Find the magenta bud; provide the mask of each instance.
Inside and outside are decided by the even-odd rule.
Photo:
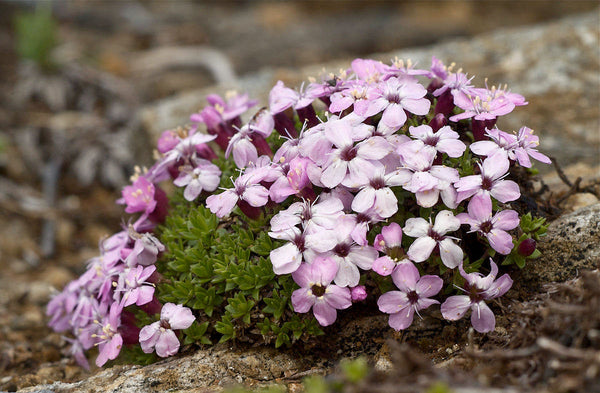
[[[451,115],[455,107],[454,103],[454,99],[450,89],[448,89],[438,97],[437,103],[434,110],[436,115],[439,114],[443,114],[447,116]]]
[[[438,113],[438,114],[434,116],[434,118],[430,121],[429,126],[432,128],[433,132],[436,132],[443,127],[448,123],[446,116],[442,113]]]
[[[526,257],[531,255],[535,250],[537,245],[535,240],[531,238],[527,238],[520,243],[518,247],[518,254]]]

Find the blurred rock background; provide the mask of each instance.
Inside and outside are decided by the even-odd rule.
[[[5,1],[0,1],[0,221],[0,335],[0,391],[58,379],[71,380],[81,379],[82,371],[63,360],[63,367],[48,370],[47,363],[60,361],[60,338],[45,327],[44,307],[54,288],[60,288],[81,273],[84,261],[97,253],[97,240],[119,229],[122,211],[114,203],[136,164],[150,164],[153,143],[159,132],[186,122],[188,115],[202,107],[206,93],[234,88],[247,90],[264,102],[269,88],[280,78],[293,87],[326,66],[333,71],[349,64],[350,59],[375,55],[385,62],[395,55],[411,58],[427,68],[432,54],[463,67],[470,74],[489,77],[492,84],[505,83],[528,98],[531,105],[518,109],[507,126],[509,132],[525,123],[542,136],[542,151],[557,157],[569,177],[597,178],[600,150],[600,76],[599,17],[597,1],[499,1],[495,2],[337,1],[237,1]],[[598,202],[594,195],[574,194],[571,208]],[[567,187],[547,168],[546,179],[555,191]]]

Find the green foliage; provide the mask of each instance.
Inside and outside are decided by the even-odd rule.
[[[221,221],[204,206],[185,201],[180,190],[171,199],[171,209],[164,225],[157,229],[157,235],[167,249],[156,265],[164,279],[157,288],[157,295],[160,301],[181,304],[191,308],[198,319],[190,328],[183,331],[183,344],[209,344],[234,340],[239,341],[272,343],[277,347],[290,345],[296,341],[323,334],[313,314],[296,314],[291,307],[291,294],[297,287],[289,275],[277,277],[273,272],[269,257],[270,251],[279,246],[264,229],[275,212],[271,211],[257,220],[252,221],[234,211],[228,219]]]
[[[18,14],[14,21],[16,36],[17,51],[20,57],[24,59],[32,60],[44,69],[50,69],[52,65],[50,54],[52,50],[56,45],[57,39],[56,40],[57,27],[52,15],[50,8],[46,6],[39,6],[33,12]]]
[[[541,237],[546,235],[547,228],[546,219],[541,217],[532,217],[531,213],[527,213],[520,218],[520,228],[522,233],[518,239],[513,239],[514,246],[510,254],[505,259],[502,264],[507,265],[516,264],[519,268],[523,268],[528,260],[539,258],[541,256],[541,252],[536,248],[532,254],[528,256],[520,255],[518,251],[521,243],[529,239],[539,241]]]

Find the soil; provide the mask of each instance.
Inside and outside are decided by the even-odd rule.
[[[538,22],[597,8],[597,2],[512,2],[523,12],[515,12],[505,3],[410,3],[355,3],[341,11],[329,2],[290,3],[244,2],[215,5],[179,2],[171,8],[152,1],[108,3],[67,1],[54,4],[61,46],[58,77],[72,96],[57,110],[39,92],[18,103],[13,93],[19,85],[19,75],[27,67],[17,58],[12,18],[26,9],[11,3],[0,3],[0,86],[2,90],[0,116],[0,194],[0,332],[0,391],[11,391],[53,381],[75,382],[100,371],[86,372],[64,355],[65,341],[46,326],[45,305],[56,288],[61,288],[84,271],[83,262],[96,254],[99,239],[114,232],[121,223],[121,208],[114,203],[119,196],[118,187],[131,169],[131,163],[144,163],[149,159],[148,142],[129,138],[131,157],[126,158],[111,145],[102,150],[120,164],[109,168],[103,160],[85,172],[77,153],[95,144],[74,144],[78,137],[68,134],[58,141],[50,121],[67,110],[85,125],[68,131],[75,134],[89,132],[90,114],[101,122],[100,130],[113,138],[136,133],[138,124],[127,115],[141,105],[193,87],[213,84],[215,76],[204,70],[170,69],[149,82],[139,77],[130,66],[136,53],[154,48],[185,45],[212,46],[229,56],[236,73],[241,75],[268,66],[296,66],[410,46],[429,44],[446,37],[477,34],[496,27]],[[447,325],[439,316],[431,315],[404,333],[392,333],[382,317],[348,315],[340,321],[345,331],[333,344],[334,354],[321,363],[322,370],[331,368],[341,356],[370,355],[376,370],[361,389],[376,383],[380,391],[398,392],[398,385],[426,388],[422,378],[431,376],[457,386],[512,386],[539,391],[600,391],[600,272],[580,272],[579,277],[566,283],[549,283],[539,292],[523,284],[492,305],[498,316],[496,331],[485,336],[474,336],[467,320]],[[43,188],[49,184],[40,168],[49,168],[57,154],[62,157],[53,193]],[[384,39],[376,34],[401,22],[412,27]],[[264,33],[263,44],[247,41],[258,32]],[[439,23],[441,14],[455,15],[449,23]],[[73,151],[57,149],[60,144],[73,143]],[[27,151],[23,138],[34,138]],[[297,377],[279,380],[293,384]],[[350,24],[356,27],[350,32],[343,29]],[[325,46],[322,36],[332,37]]]

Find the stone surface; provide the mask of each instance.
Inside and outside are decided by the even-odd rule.
[[[562,216],[549,225],[547,234],[537,245],[543,256],[539,259],[528,262],[519,280],[526,282],[531,285],[540,285],[550,282],[562,282],[573,278],[583,269],[595,269],[600,267],[600,203],[592,205]]]
[[[484,77],[489,77],[488,84],[507,84],[512,91],[525,95],[529,102],[528,106],[518,108],[499,122],[499,126],[506,131],[518,130],[524,124],[535,130],[541,138],[541,151],[557,158],[563,166],[580,162],[593,165],[600,163],[600,46],[600,13],[594,12],[535,26],[501,30],[469,39],[457,39],[427,47],[376,54],[369,56],[386,62],[395,57],[411,59],[424,67],[429,67],[433,54],[448,64],[454,62],[471,75],[476,75],[475,84],[484,85]],[[151,104],[141,110],[140,116],[145,129],[155,138],[164,130],[187,123],[189,115],[205,105],[204,96],[214,92],[222,94],[229,89],[247,92],[264,105],[271,87],[279,78],[290,86],[297,86],[309,76],[317,76],[324,69],[335,71],[349,66],[351,59],[342,60],[303,68],[299,70],[279,69],[264,69],[257,73],[240,79],[235,86],[216,86],[189,92]],[[550,172],[551,167],[542,167],[541,171]]]

